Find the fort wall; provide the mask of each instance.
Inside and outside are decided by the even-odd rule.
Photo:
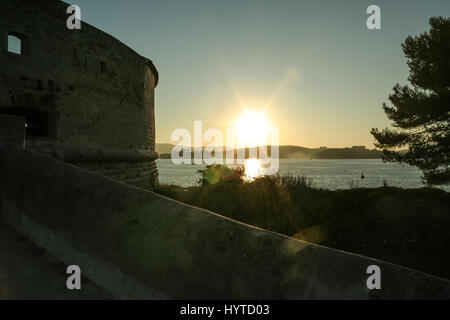
[[[149,174],[143,179],[138,179],[141,186],[146,181],[156,181],[157,173],[154,161],[157,157],[155,143],[154,93],[158,80],[158,72],[150,60],[143,57],[116,39],[88,24],[83,22],[81,30],[69,30],[66,26],[67,15],[66,10],[68,5],[58,0],[42,1],[8,1],[0,1],[0,11],[3,15],[0,24],[0,114],[23,116],[26,120],[26,147],[37,152],[48,153],[48,149],[60,148],[77,148],[81,152],[92,153],[92,150],[118,150],[130,153],[130,157],[124,161],[109,161],[108,168],[115,164],[118,169],[126,167],[137,177],[143,172]],[[153,159],[147,159],[147,163],[137,166],[128,165],[136,151],[153,151]],[[8,42],[12,36],[20,42],[21,52],[10,52]],[[99,159],[96,164],[83,167],[108,173],[108,170]]]

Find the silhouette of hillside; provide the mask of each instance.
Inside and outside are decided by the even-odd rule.
[[[289,158],[296,159],[381,159],[381,152],[375,149],[367,149],[363,146],[357,146],[341,148],[328,148],[324,147],[318,148],[309,148],[298,146],[285,145],[279,147],[279,157],[283,159]],[[159,154],[161,159],[170,159],[171,152],[174,145],[166,143],[162,144],[156,143],[156,150]],[[246,157],[248,157],[248,150],[246,150]]]

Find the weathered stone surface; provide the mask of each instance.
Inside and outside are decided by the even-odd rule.
[[[39,244],[67,263],[78,264],[88,277],[118,298],[250,299],[434,299],[450,299],[450,281],[385,262],[312,244],[246,225],[204,210],[179,203],[151,192],[128,186],[53,159],[24,150],[0,150],[0,199],[2,213],[13,226],[28,234]],[[382,270],[381,290],[368,290],[366,268],[373,264],[378,265]]]
[[[153,161],[144,161],[142,162],[130,161],[124,162],[92,162],[74,163],[74,165],[87,170],[92,171],[118,181],[138,187],[151,190],[159,183],[157,177],[158,175],[156,163]]]
[[[13,116],[5,115],[0,114],[0,148],[5,147],[16,147],[23,148],[25,141],[25,119],[22,117]]]
[[[55,299],[62,300],[81,299],[85,300],[104,299],[109,299],[113,298],[84,277],[82,279],[82,290],[68,290],[66,285],[67,277],[66,271],[67,265],[56,259],[42,248],[37,246],[27,239],[20,233],[7,226],[0,216],[0,300],[18,300]]]
[[[1,0],[0,5],[0,97],[0,114],[11,114],[25,117],[28,125],[26,139],[31,141],[34,150],[48,154],[48,148],[68,148],[68,152],[74,148],[92,148],[110,150],[147,150],[154,153],[155,145],[154,92],[158,80],[158,73],[152,62],[111,36],[86,23],[82,23],[82,30],[69,30],[66,26],[68,4],[58,0]],[[21,39],[22,54],[8,52],[8,35],[14,35]],[[149,176],[148,180],[156,180],[157,176]],[[149,160],[148,166],[153,166],[153,160]]]

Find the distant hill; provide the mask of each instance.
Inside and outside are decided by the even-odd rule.
[[[156,143],[155,147],[155,151],[161,155],[162,154],[170,154],[172,150],[175,145],[167,143]]]
[[[381,152],[375,149],[367,149],[363,146],[357,146],[342,148],[328,148],[324,147],[320,148],[307,148],[299,146],[279,146],[279,156],[282,160],[283,158],[304,159],[381,159]],[[170,159],[171,150],[175,145],[166,143],[162,144],[156,143],[156,150],[160,155],[160,159]]]
[[[289,158],[312,159],[381,159],[381,152],[375,149],[367,149],[363,146],[359,146],[340,148],[307,148],[295,146],[280,146],[280,158]]]

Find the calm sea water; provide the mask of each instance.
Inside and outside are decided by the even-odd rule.
[[[415,167],[390,163],[383,163],[383,161],[378,159],[365,159],[361,160],[341,159],[337,160],[321,159],[306,160],[304,159],[280,159],[280,164],[279,175],[289,174],[297,176],[306,176],[312,179],[314,186],[333,190],[338,189],[346,189],[354,187],[380,187],[386,182],[389,186],[393,186],[405,188],[418,188],[424,186],[421,180],[421,172]],[[174,165],[171,160],[161,159],[157,161],[160,183],[184,186],[191,186],[196,185],[200,176],[196,170],[204,169],[205,165]],[[443,187],[446,191],[450,191],[450,186]],[[361,175],[364,175],[364,179],[361,179]]]

